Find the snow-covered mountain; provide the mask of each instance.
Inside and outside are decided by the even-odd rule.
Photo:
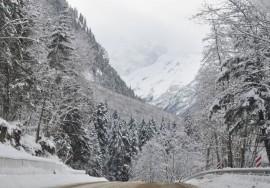
[[[190,108],[195,101],[196,100],[195,85],[195,81],[192,81],[191,83],[186,86],[182,87],[183,86],[174,85],[170,86],[170,88],[155,101],[151,103],[160,108],[173,113],[180,115]]]
[[[135,92],[135,94],[144,99],[149,103],[168,110],[172,112],[181,113],[182,109],[187,108],[188,104],[193,102],[188,99],[192,97],[194,92],[192,88],[193,84],[190,84],[194,78],[200,66],[201,58],[200,54],[184,54],[180,52],[170,52],[160,55],[155,62],[150,65],[139,68],[128,75],[122,77],[126,82]]]
[[[121,43],[116,45],[115,44],[113,50],[109,51],[110,61],[111,64],[117,71],[122,77],[127,76],[137,70],[151,65],[157,62],[158,58],[163,55],[167,53],[167,49],[157,44],[154,44],[146,40],[139,39],[135,38],[133,39],[132,37],[128,39],[126,39],[126,43],[130,44],[126,46],[121,46],[125,44]],[[116,50],[120,48],[123,49],[122,51]]]

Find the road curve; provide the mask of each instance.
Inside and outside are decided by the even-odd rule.
[[[59,188],[197,188],[191,185],[181,183],[169,184],[161,184],[153,183],[135,182],[101,182],[99,183],[89,183],[73,185],[68,186],[58,187]]]

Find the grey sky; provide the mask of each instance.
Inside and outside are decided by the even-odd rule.
[[[202,0],[68,0],[71,5],[79,10],[86,18],[89,26],[95,34],[97,41],[101,43],[109,53],[110,56],[123,53],[124,50],[135,43],[145,42],[151,44],[152,46],[157,45],[167,48],[165,49],[182,51],[184,53],[201,53],[202,47],[202,40],[206,33],[207,27],[198,25],[188,19],[192,15],[193,15],[203,2]]]

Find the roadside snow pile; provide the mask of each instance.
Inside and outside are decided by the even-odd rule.
[[[60,187],[69,186],[71,185],[88,183],[95,182],[101,182],[108,181],[104,178],[99,178],[93,177],[86,175],[0,175],[0,187],[3,188],[39,188]]]
[[[86,171],[82,170],[75,170],[60,162],[58,157],[55,154],[55,144],[52,138],[41,137],[37,144],[34,136],[26,135],[22,135],[19,122],[10,123],[0,118],[0,187],[7,188],[40,188],[61,186],[74,184],[78,184],[103,181],[108,181],[104,178],[97,178],[86,175]],[[36,157],[41,156],[43,157]]]
[[[61,163],[55,160],[38,157],[33,156],[25,152],[24,153],[22,147],[21,150],[23,151],[19,151],[12,147],[8,145],[5,145],[0,143],[0,174],[17,174],[15,175],[24,174],[56,174],[60,173],[63,174],[70,174],[73,172],[72,171],[68,169],[69,168],[62,163]]]
[[[50,158],[54,156],[56,148],[52,138],[47,138],[43,136],[39,139],[38,143],[35,142],[36,138],[33,136],[27,135],[23,135],[22,137],[21,135],[20,143],[24,150],[32,155],[36,156],[40,156],[48,158],[48,157]]]
[[[227,187],[234,188],[265,188],[270,187],[270,178],[269,176],[249,175],[226,174],[220,175],[214,175],[210,174],[212,175],[207,175],[203,177],[196,178],[186,181],[185,183],[191,184],[198,187],[199,188],[229,188]]]
[[[75,170],[64,165],[64,164],[52,159],[49,159],[38,157],[33,156],[25,152],[17,150],[9,145],[5,145],[0,143],[0,187],[7,188],[44,188],[62,186],[95,182],[101,182],[108,181],[104,178],[100,178],[92,177],[86,174],[84,170]]]
[[[101,182],[108,181],[104,178],[98,178],[89,176],[85,174],[85,171],[81,170],[74,170],[55,160],[38,157],[33,156],[25,152],[19,151],[14,148],[10,146],[6,145],[0,143],[0,187],[7,188],[44,188],[62,186],[95,182]]]
[[[62,163],[60,163],[58,158],[54,155],[55,153],[55,146],[51,139],[42,137],[37,144],[35,141],[35,137],[28,135],[22,135],[22,132],[20,128],[20,123],[16,122],[10,123],[0,118],[0,174],[17,174],[15,175],[24,174],[54,174],[58,173],[65,174],[73,174],[74,170],[71,170],[66,166]],[[81,171],[75,173],[78,174],[86,174]],[[35,157],[37,156],[43,156],[41,157]],[[41,158],[45,156],[47,158]]]

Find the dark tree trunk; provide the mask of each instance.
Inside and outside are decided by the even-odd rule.
[[[3,118],[8,121],[9,120],[10,110],[10,105],[11,107],[10,102],[10,70],[7,64],[5,68],[6,78],[5,86],[6,94],[4,95],[3,106]]]
[[[234,168],[233,167],[233,162],[232,147],[232,139],[231,135],[228,135],[227,145],[227,149],[228,163],[228,167]]]
[[[40,116],[38,125],[37,129],[36,138],[36,144],[38,141],[40,136],[40,132],[41,122],[43,118],[43,116],[45,105],[46,99],[45,96],[43,102]]]
[[[265,138],[264,140],[265,150],[266,148],[267,157],[270,164],[270,140],[267,138]]]
[[[240,167],[243,168],[245,164],[245,159],[246,147],[247,143],[246,145],[247,141],[247,125],[245,125],[244,134],[243,145],[241,149],[241,162]]]
[[[215,144],[215,151],[217,159],[217,162],[220,162],[220,159],[218,147],[218,139],[217,134],[218,133],[214,132]]]
[[[206,159],[206,170],[210,170],[209,169],[210,163],[209,165],[210,161],[210,154],[211,142],[208,146],[207,150]]]

